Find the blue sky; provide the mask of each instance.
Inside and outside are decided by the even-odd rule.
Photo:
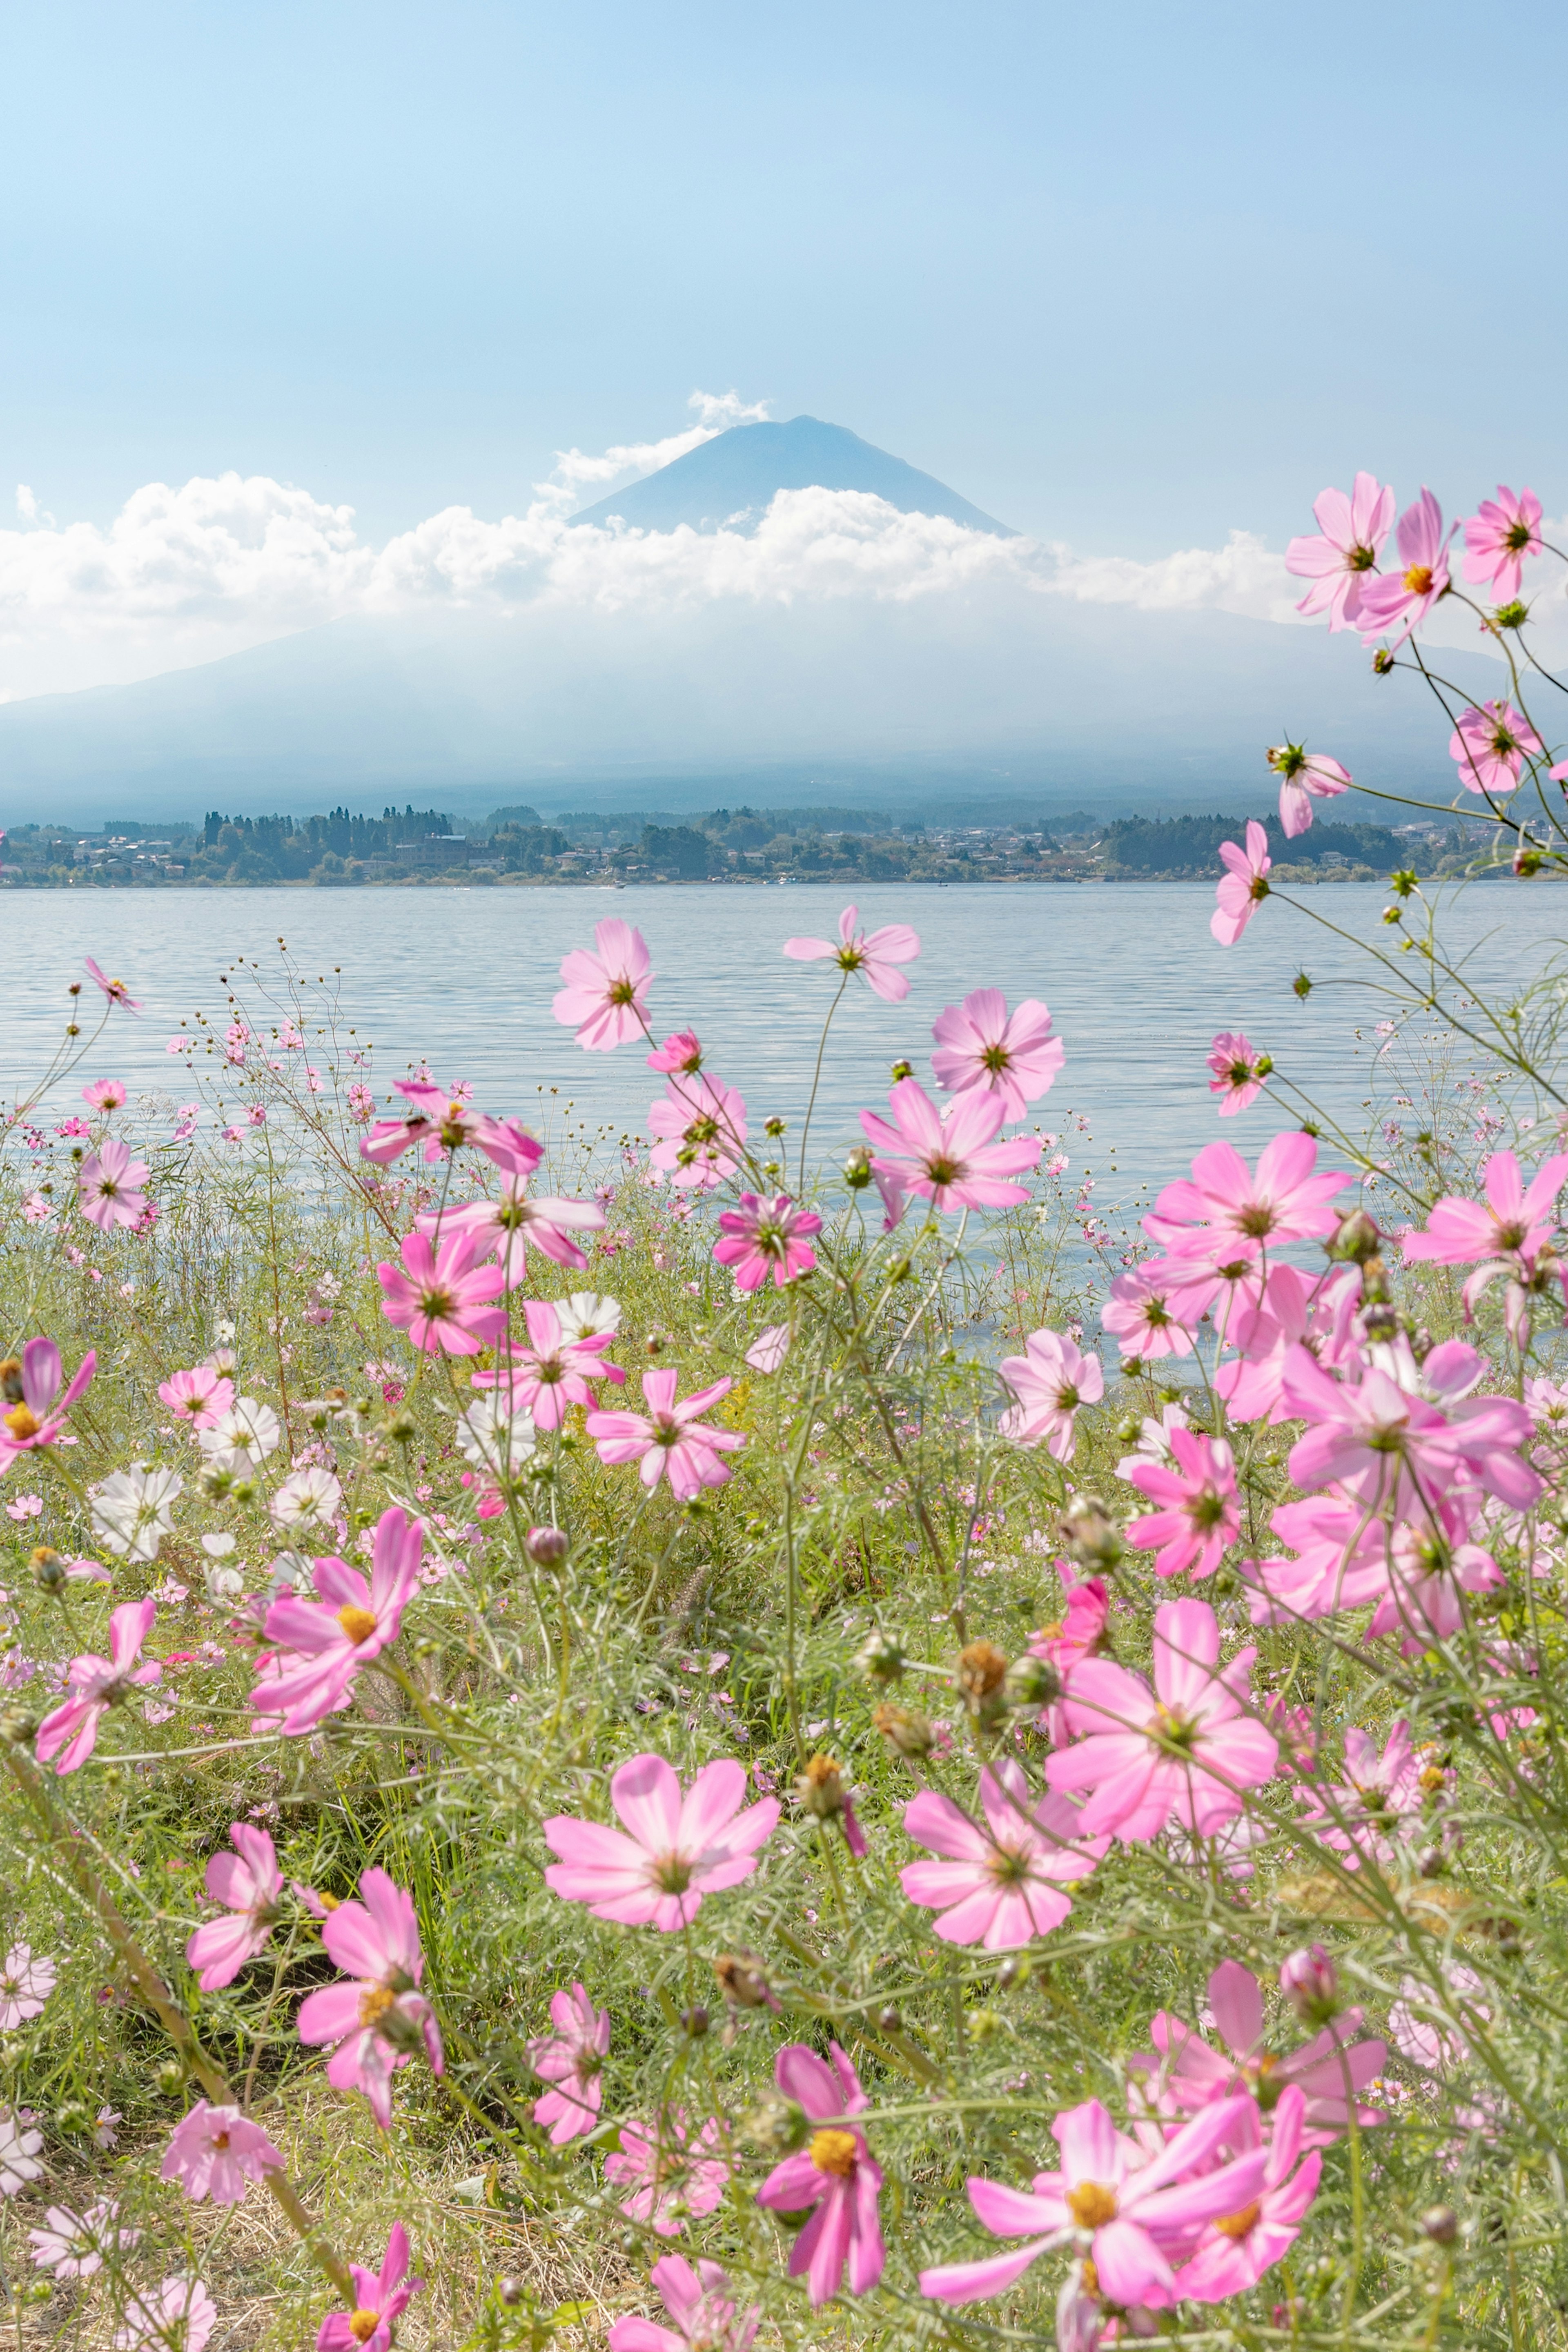
[[[844,422],[1026,530],[1092,551],[1146,557],[1247,528],[1282,542],[1320,486],[1363,464],[1468,503],[1502,472],[1564,508],[1563,196],[1560,139],[1541,96],[1563,86],[1564,12],[1527,0],[1506,16],[1450,5],[957,5],[621,6],[207,0],[10,1],[0,25],[7,121],[0,154],[0,482],[26,482],[58,519],[105,521],[138,485],[238,468],[350,504],[371,539],[458,502],[492,516],[521,509],[556,452],[679,432],[695,385]]]

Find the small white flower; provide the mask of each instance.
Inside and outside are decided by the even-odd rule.
[[[207,1568],[204,1576],[208,1598],[216,1603],[238,1599],[244,1591],[244,1579],[239,1570],[230,1566],[215,1564]]]
[[[173,1505],[184,1491],[184,1482],[171,1467],[133,1465],[131,1468],[114,1473],[89,1491],[94,1533],[109,1549],[132,1561],[151,1562],[156,1559],[163,1537],[174,1531]]]
[[[118,2133],[114,2127],[121,2118],[120,2112],[106,2105],[98,2110],[92,2137],[100,2149],[108,2150],[117,2146]]]
[[[24,2185],[40,2177],[45,2168],[35,2159],[42,2144],[41,2131],[22,2129],[12,2110],[0,2108],[0,2196],[14,2198]]]
[[[281,1427],[276,1412],[253,1397],[242,1396],[215,1424],[195,1433],[210,1465],[240,1476],[251,1475],[281,1443]]]
[[[269,1506],[275,1526],[287,1529],[329,1526],[342,1504],[341,1483],[331,1472],[319,1466],[294,1472],[281,1483]]]
[[[521,1410],[508,1418],[493,1396],[482,1396],[459,1417],[456,1432],[459,1447],[468,1462],[496,1476],[516,1477],[536,1451],[535,1430],[531,1415]]]
[[[101,2268],[104,2255],[138,2242],[141,2231],[117,2229],[118,2205],[102,2200],[79,2215],[70,2209],[52,2205],[46,2209],[46,2227],[28,2231],[34,2264],[52,2271],[59,2278],[86,2278]]]
[[[569,1339],[586,1339],[618,1328],[621,1313],[620,1304],[614,1297],[581,1290],[556,1303],[563,1335]]]
[[[202,1548],[213,1560],[220,1560],[233,1553],[237,1547],[237,1538],[233,1534],[226,1532],[216,1532],[204,1535],[201,1539]]]
[[[236,1324],[230,1318],[218,1318],[214,1326],[215,1335],[219,1343],[225,1345],[232,1344],[236,1337]]]

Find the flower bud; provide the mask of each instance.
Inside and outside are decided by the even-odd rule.
[[[38,1587],[45,1592],[54,1593],[61,1591],[67,1580],[66,1563],[58,1552],[47,1545],[36,1548],[31,1556],[31,1562]]]
[[[548,1570],[558,1570],[566,1560],[570,1548],[569,1538],[564,1531],[552,1527],[535,1527],[529,1530],[526,1539],[526,1549],[529,1558],[536,1566]]]
[[[1339,1979],[1332,1959],[1321,1945],[1314,1944],[1291,1953],[1279,1970],[1279,1988],[1304,2023],[1321,2027],[1335,2014],[1339,2006]]]
[[[869,1186],[873,1180],[868,1150],[863,1146],[858,1146],[850,1153],[845,1165],[844,1181],[851,1191],[860,1191]]]
[[[523,2304],[528,2297],[528,2290],[523,2281],[517,2277],[509,2275],[501,2279],[498,2284],[496,2292],[500,2302],[508,2308],[514,2308]]]
[[[901,1678],[906,1664],[905,1654],[897,1639],[879,1629],[873,1629],[857,1654],[856,1664],[862,1676],[870,1683],[890,1683]]]
[[[1343,1218],[1326,1247],[1327,1255],[1337,1261],[1356,1263],[1363,1265],[1379,1253],[1381,1232],[1373,1218],[1363,1210],[1358,1209]]]
[[[1451,2207],[1440,2204],[1426,2209],[1420,2216],[1418,2225],[1423,2235],[1435,2243],[1446,2247],[1455,2242],[1458,2230],[1458,2217]]]
[[[960,1654],[955,1677],[956,1686],[973,1713],[983,1716],[995,1715],[1003,1703],[999,1696],[1007,1672],[1007,1661],[1004,1654],[989,1642],[983,1639],[968,1643]]]
[[[976,2043],[984,2043],[1003,2029],[1004,2021],[999,2013],[993,2009],[983,2007],[971,2011],[965,2021],[967,2033]]]
[[[1095,1495],[1085,1493],[1073,1496],[1064,1510],[1061,1525],[1062,1540],[1070,1556],[1081,1565],[1109,1572],[1118,1567],[1123,1549],[1120,1533],[1106,1505]]]
[[[778,2003],[770,1985],[763,1964],[756,1955],[743,1951],[718,1955],[712,1962],[713,1972],[728,2002],[738,2008],[778,2007]]]
[[[1394,656],[1386,648],[1379,648],[1373,657],[1371,667],[1374,675],[1381,677],[1390,674],[1395,667]]]
[[[897,1752],[907,1759],[919,1759],[929,1756],[936,1741],[935,1728],[923,1714],[884,1701],[872,1711],[873,1726]]]
[[[900,2033],[904,2029],[900,2011],[895,2007],[890,2005],[884,2008],[879,2012],[877,2021],[879,2031],[888,2033]]]
[[[804,2146],[811,2127],[804,2109],[797,2103],[774,2093],[765,2094],[741,2121],[740,2128],[744,2136],[763,2153],[791,2154]]]
[[[820,1751],[812,1756],[795,1781],[795,1795],[803,1810],[819,1819],[829,1819],[843,1812],[847,1801],[847,1794],[838,1764],[831,1756]]]
[[[412,1443],[417,1433],[417,1425],[411,1414],[405,1412],[400,1412],[388,1419],[385,1424],[385,1434],[394,1442],[401,1446],[405,1446]]]
[[[683,2032],[691,2039],[700,2039],[707,2034],[710,2024],[710,2013],[706,2007],[699,2004],[689,2007],[681,2013],[680,2021]]]
[[[1061,1677],[1049,1662],[1026,1652],[1008,1664],[1002,1692],[1007,1705],[1014,1709],[1037,1708],[1054,1703],[1061,1695]]]
[[[21,1707],[12,1707],[0,1714],[0,1748],[29,1744],[35,1736],[37,1727],[37,1719]]]
[[[174,2095],[184,2089],[185,2071],[179,2060],[171,2058],[165,2061],[157,2068],[154,2078],[158,2089],[167,2095]]]

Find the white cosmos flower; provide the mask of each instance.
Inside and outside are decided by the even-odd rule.
[[[36,1958],[28,1945],[19,1941],[10,1948],[0,1969],[0,2029],[9,2032],[19,2023],[40,2013],[58,1979],[56,1964],[47,1957]]]
[[[620,1304],[613,1296],[580,1290],[555,1304],[563,1338],[581,1340],[618,1329],[621,1313]]]
[[[40,2130],[22,2130],[12,2110],[0,2108],[0,2196],[14,2198],[24,2185],[40,2177],[45,2168],[36,2159],[43,2140]]]
[[[460,1449],[470,1463],[495,1476],[516,1477],[536,1451],[535,1428],[531,1416],[521,1408],[509,1417],[496,1396],[486,1395],[479,1399],[458,1419],[456,1433]]]
[[[342,1496],[339,1479],[324,1467],[315,1466],[293,1473],[281,1483],[269,1506],[275,1526],[288,1529],[329,1526],[342,1506]]]
[[[79,2215],[71,2209],[50,2205],[46,2210],[46,2227],[28,2231],[34,2264],[50,2270],[59,2278],[86,2278],[101,2268],[104,2255],[138,2242],[142,2231],[117,2228],[118,2205],[111,2201],[100,2200]]]
[[[237,1477],[251,1475],[278,1447],[281,1440],[281,1427],[275,1411],[252,1397],[243,1396],[212,1425],[195,1433],[211,1466],[226,1470]]]
[[[184,1480],[170,1467],[137,1465],[112,1474],[89,1491],[94,1532],[100,1542],[116,1554],[133,1561],[150,1562],[156,1559],[163,1537],[174,1532],[173,1506],[184,1490]]]

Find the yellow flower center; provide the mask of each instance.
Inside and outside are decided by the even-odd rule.
[[[374,2336],[380,2322],[380,2313],[362,2305],[353,2313],[348,2322],[350,2333],[358,2344],[364,2344]]]
[[[385,1985],[376,1985],[362,1993],[359,2005],[360,2024],[370,2028],[395,2005],[395,1994]]]
[[[225,2130],[213,2136],[212,2146],[217,2150],[225,2150],[230,2146],[230,2134]]]
[[[24,1441],[36,1435],[41,1425],[31,1411],[24,1402],[15,1407],[4,1416],[5,1424],[17,1441]]]
[[[859,2151],[855,2137],[847,2131],[829,2127],[820,2129],[814,2134],[809,2147],[810,2159],[815,2168],[825,2174],[846,2179],[853,2172]]]
[[[355,1604],[346,1604],[335,1612],[337,1619],[353,1643],[357,1646],[368,1640],[377,1628],[377,1621],[374,1612]]]
[[[1084,2229],[1094,2230],[1107,2225],[1117,2217],[1118,2206],[1114,2189],[1098,2182],[1085,2181],[1068,2190],[1066,2201],[1076,2221]]]
[[[1247,2236],[1258,2221],[1260,2212],[1260,2203],[1253,2202],[1236,2213],[1219,2218],[1215,2225],[1222,2234],[1234,2241],[1240,2241]]]
[[[1417,564],[1407,569],[1404,576],[1404,584],[1414,595],[1424,595],[1429,593],[1433,583],[1433,573],[1430,567]]]

